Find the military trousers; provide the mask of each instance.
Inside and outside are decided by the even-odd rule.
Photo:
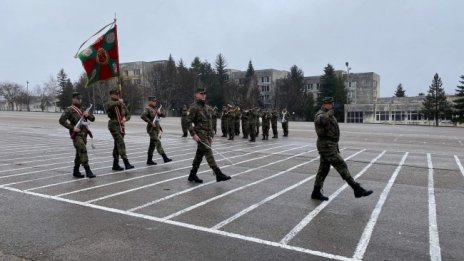
[[[127,158],[126,151],[126,149],[124,139],[124,134],[120,132],[119,126],[116,130],[116,128],[111,128],[109,129],[112,136],[114,140],[113,157],[113,158],[117,159],[119,156],[123,159]]]
[[[242,121],[242,130],[243,136],[244,138],[248,138],[249,132],[249,123],[248,125],[246,121]]]
[[[284,136],[288,136],[288,122],[283,122],[282,124],[283,134]]]
[[[209,166],[213,169],[217,168],[217,165],[215,161],[213,153],[211,148],[205,145],[209,143],[206,139],[202,139],[202,142],[198,142],[197,144],[197,148],[195,156],[192,164],[193,168],[199,168],[200,165],[204,156]]]
[[[217,119],[213,119],[212,122],[212,127],[215,135],[217,132]]]
[[[255,140],[256,136],[256,125],[252,123],[251,124],[250,122],[249,127],[250,140]]]
[[[185,134],[185,137],[188,133],[187,119],[182,119],[181,121],[181,125],[183,133],[184,136]]]
[[[227,136],[228,131],[227,130],[227,121],[225,120],[221,120],[221,130],[223,134],[223,136]]]
[[[335,152],[328,152],[320,153],[320,163],[315,182],[315,187],[323,188],[324,181],[328,174],[330,170],[330,166],[333,166],[344,180],[348,180],[351,176],[346,163],[343,159],[338,152],[334,151]]]
[[[273,123],[271,124],[272,128],[272,131],[274,136],[277,136],[278,135],[277,124],[278,123]]]
[[[265,136],[269,136],[269,128],[270,130],[269,125],[263,125],[262,127],[263,135]]]
[[[148,150],[148,154],[154,155],[153,154],[155,147],[157,151],[160,154],[164,154],[164,150],[162,146],[161,142],[159,138],[159,131],[156,129],[152,129],[154,130],[150,130],[148,133],[150,137],[150,142]]]
[[[76,151],[74,162],[76,166],[81,164],[84,165],[88,164],[88,158],[86,146],[87,142],[87,135],[77,134],[73,140],[73,145]]]

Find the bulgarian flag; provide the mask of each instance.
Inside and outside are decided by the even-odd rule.
[[[119,77],[119,61],[118,48],[117,29],[116,20],[106,26],[89,38],[89,39],[98,34],[109,26],[113,25],[108,31],[101,36],[91,45],[79,53],[74,56],[80,59],[88,77],[87,86],[89,86],[94,83],[102,80],[106,80]],[[80,49],[88,40],[81,45]]]

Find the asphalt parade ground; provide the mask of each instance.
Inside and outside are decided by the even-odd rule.
[[[174,161],[164,164],[155,151],[156,166],[146,166],[146,154],[149,138],[145,131],[145,123],[135,114],[127,125],[126,146],[129,160],[136,168],[126,171],[111,171],[113,140],[106,127],[107,115],[96,115],[97,121],[90,126],[94,134],[95,150],[88,144],[90,165],[97,179],[73,179],[72,174],[74,149],[66,129],[58,124],[59,113],[0,112],[0,260],[464,260],[464,128],[443,127],[351,124],[340,124],[341,134],[340,149],[353,177],[365,187],[375,191],[370,197],[355,199],[352,191],[333,168],[325,181],[324,192],[331,200],[323,202],[311,200],[310,196],[319,162],[313,122],[289,122],[290,136],[285,138],[279,123],[279,138],[251,143],[240,136],[231,141],[217,135],[213,143],[216,161],[225,174],[232,176],[230,181],[217,183],[204,159],[198,174],[205,182],[197,185],[186,181],[197,145],[191,138],[181,138],[180,118],[164,118],[161,123],[164,129],[161,141],[166,153]]]

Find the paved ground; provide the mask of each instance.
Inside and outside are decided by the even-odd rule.
[[[356,200],[352,192],[333,169],[329,175],[324,190],[331,200],[322,203],[309,199],[319,161],[315,145],[315,136],[313,123],[290,123],[290,137],[250,143],[241,138],[231,141],[217,137],[213,147],[233,163],[216,154],[216,158],[225,173],[234,176],[230,182],[216,183],[210,169],[202,164],[199,176],[206,181],[201,186],[186,181],[196,144],[189,138],[180,138],[180,118],[167,118],[162,121],[165,131],[162,140],[163,146],[173,162],[164,165],[157,156],[158,166],[146,166],[147,137],[144,124],[137,116],[128,124],[126,142],[129,158],[136,168],[129,171],[111,172],[112,140],[106,128],[106,116],[100,115],[91,127],[94,131],[96,150],[89,149],[91,166],[98,178],[77,180],[71,177],[73,147],[65,129],[57,124],[59,114],[0,112],[0,260],[292,260],[464,260],[464,168],[464,128],[341,124],[342,137],[340,147],[352,173],[364,186],[374,190],[373,196]]]

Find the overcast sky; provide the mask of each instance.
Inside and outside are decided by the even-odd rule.
[[[189,66],[195,55],[212,63],[219,52],[225,56],[229,68],[245,70],[251,58],[255,69],[273,68],[286,71],[293,65],[300,67],[306,76],[321,75],[325,66],[329,63],[339,70],[345,70],[345,62],[349,62],[353,72],[374,72],[380,75],[381,97],[392,96],[398,84],[402,83],[407,96],[414,96],[421,92],[426,92],[436,71],[440,75],[447,93],[454,94],[460,75],[464,75],[464,0],[383,0],[281,0],[242,0],[238,1],[204,0],[90,1],[36,0],[0,0],[0,81],[11,81],[25,85],[28,80],[31,88],[44,82],[63,68],[74,82],[83,71],[79,60],[72,58],[80,44],[117,15],[120,52],[120,62],[163,60],[171,54],[176,60],[183,59]]]

